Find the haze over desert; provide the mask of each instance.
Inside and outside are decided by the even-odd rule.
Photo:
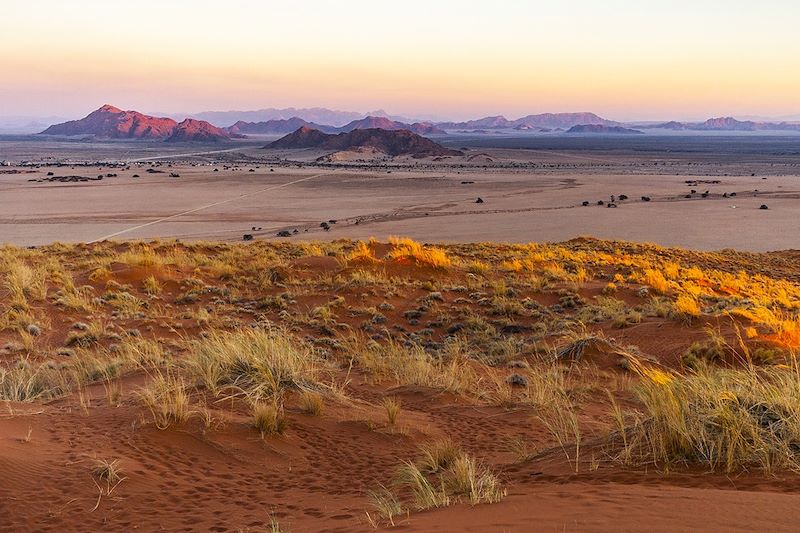
[[[800,243],[800,123],[795,2],[702,1],[425,2],[186,2],[10,1],[0,34],[0,176],[0,531],[212,531],[216,532],[487,531],[796,531],[800,514]]]

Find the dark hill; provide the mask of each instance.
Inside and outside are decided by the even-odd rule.
[[[631,134],[635,135],[644,133],[642,131],[616,126],[608,126],[596,124],[590,124],[588,125],[577,125],[570,128],[566,133],[579,133],[602,134],[623,134],[627,135]]]
[[[337,135],[327,134],[311,128],[304,127],[270,144],[267,148],[299,149],[304,148],[315,148],[338,151],[365,148],[372,148],[391,156],[408,155],[417,158],[433,156],[462,155],[459,151],[448,149],[431,140],[406,130],[387,130],[378,128],[358,129]]]

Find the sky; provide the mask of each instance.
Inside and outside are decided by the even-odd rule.
[[[713,116],[800,116],[800,40],[796,27],[800,17],[800,3],[793,0],[398,0],[224,0],[2,0],[4,14],[0,19],[0,116],[82,116],[105,103],[139,111],[172,113],[276,107],[324,107],[361,112],[381,108],[391,113],[414,117],[460,119],[502,114],[510,118],[541,112],[591,111],[616,120],[704,119]]]

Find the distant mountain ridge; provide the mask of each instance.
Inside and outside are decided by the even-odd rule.
[[[731,117],[717,117],[699,123],[671,121],[663,123],[646,125],[636,127],[651,129],[667,129],[677,131],[800,131],[800,123],[782,122],[771,122],[741,121]]]
[[[202,112],[190,115],[189,117],[207,121],[219,127],[226,127],[238,122],[250,122],[255,123],[276,120],[287,120],[295,118],[299,118],[308,122],[340,127],[352,121],[363,118],[365,114],[355,112],[334,110],[316,107],[312,108],[290,108],[281,109],[272,108],[250,111],[212,111]]]
[[[444,130],[431,123],[417,122],[410,124],[397,121],[384,117],[369,116],[362,119],[354,121],[340,128],[339,132],[350,132],[357,129],[375,129],[377,128],[391,131],[394,130],[405,130],[410,131],[419,135],[440,134],[447,134]]]
[[[579,112],[577,113],[547,113],[530,115],[514,120],[509,120],[502,116],[493,116],[462,122],[441,122],[436,125],[443,129],[563,129],[567,129],[579,125],[588,125],[592,124],[610,126],[615,126],[621,123],[609,120],[589,112]]]
[[[309,127],[302,127],[297,130],[270,144],[265,148],[286,149],[317,148],[341,151],[362,149],[367,148],[376,150],[391,156],[408,155],[416,158],[435,156],[463,155],[460,151],[448,149],[431,140],[406,130],[389,130],[373,128],[365,129],[355,129],[349,132],[344,132],[337,134],[328,134]]]
[[[284,135],[292,132],[302,127],[310,127],[317,130],[331,133],[337,130],[335,127],[309,122],[299,117],[292,117],[288,119],[275,119],[258,122],[239,121],[227,128],[230,133],[251,134],[279,134]]]
[[[281,109],[275,108],[247,111],[209,111],[186,115],[174,115],[173,118],[189,117],[207,121],[219,127],[227,127],[238,122],[258,123],[299,118],[309,123],[322,125],[335,128],[340,128],[351,122],[370,117],[377,117],[386,118],[398,122],[407,123],[424,122],[404,117],[390,114],[381,109],[364,113],[328,109],[319,107],[307,108],[297,108],[291,107]]]
[[[199,113],[178,123],[174,118],[154,116],[130,110],[124,111],[111,105],[105,105],[80,120],[72,120],[49,126],[40,134],[71,136],[91,136],[100,139],[162,140],[172,142],[215,142],[257,134],[286,135],[306,126],[327,134],[346,133],[361,129],[404,130],[420,135],[445,135],[450,130],[465,132],[501,133],[507,130],[523,132],[624,133],[624,129],[712,132],[746,132],[769,131],[800,132],[800,123],[741,120],[731,117],[715,117],[702,122],[687,122],[671,121],[660,123],[616,122],[590,112],[533,114],[512,120],[500,115],[459,122],[434,122],[399,120],[380,109],[365,116],[358,113],[316,108],[267,109],[259,111]],[[251,116],[298,114],[282,118],[272,118],[260,121],[238,120],[222,127],[196,117],[215,117],[218,122],[232,113],[237,116]],[[320,120],[308,120],[315,116]]]
[[[568,134],[584,133],[595,134],[615,134],[632,135],[644,134],[644,132],[634,129],[627,128],[619,126],[611,126],[596,124],[590,124],[588,125],[576,125],[567,130]]]
[[[302,127],[309,127],[327,133],[349,132],[358,129],[408,130],[420,135],[445,134],[447,133],[433,124],[418,122],[410,124],[392,120],[386,117],[368,116],[362,119],[355,120],[341,127],[337,127],[309,122],[299,117],[293,117],[289,119],[282,119],[259,122],[248,122],[240,121],[227,128],[228,133],[253,134],[285,134],[293,132]]]
[[[170,118],[149,116],[135,111],[124,111],[111,105],[105,104],[82,119],[70,121],[50,126],[39,134],[46,135],[71,136],[91,136],[102,139],[162,140],[168,142],[214,142],[231,139],[231,134],[204,121],[187,119],[179,123]]]

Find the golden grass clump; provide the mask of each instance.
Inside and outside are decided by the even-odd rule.
[[[390,237],[390,243],[392,247],[388,254],[388,258],[396,262],[443,269],[451,266],[452,262],[445,251],[439,248],[425,246],[409,238]]]
[[[379,260],[375,257],[373,248],[368,244],[362,241],[358,241],[355,247],[352,251],[345,255],[346,262],[359,263],[365,263],[370,264],[379,262]]]
[[[426,386],[458,394],[474,394],[478,392],[479,378],[462,347],[456,344],[447,345],[441,357],[435,358],[419,346],[405,347],[392,340],[385,344],[370,343],[365,345],[353,341],[348,351],[354,362],[368,371],[378,379],[385,378],[392,379],[401,384]]]
[[[413,506],[420,510],[446,506],[456,502],[465,501],[473,505],[484,503],[497,503],[505,497],[506,492],[496,475],[488,468],[480,463],[472,456],[455,447],[451,442],[444,441],[426,447],[422,458],[419,462],[406,461],[398,470],[394,485],[399,491],[409,493],[413,498]]]
[[[142,283],[143,287],[143,291],[147,294],[152,296],[156,296],[160,294],[162,290],[161,284],[155,277],[151,275],[144,279]]]
[[[401,403],[399,399],[395,398],[388,397],[383,400],[383,405],[386,415],[388,425],[392,427],[396,425],[397,418],[401,410]]]
[[[205,388],[218,395],[223,387],[238,391],[253,399],[274,397],[287,387],[311,391],[325,387],[319,380],[323,365],[321,360],[313,349],[297,340],[283,330],[250,329],[230,332],[212,332],[208,337],[191,341],[188,362],[189,375]]]
[[[472,274],[479,276],[487,276],[491,271],[490,265],[482,261],[475,260],[467,263],[465,266],[466,271]]]
[[[642,380],[635,390],[645,409],[646,418],[634,425],[628,437],[624,456],[630,461],[641,464],[656,463],[667,467],[677,464],[699,464],[714,470],[730,472],[756,466],[768,472],[778,468],[800,471],[800,371],[795,363],[787,365],[759,369],[752,367],[741,370],[719,369],[708,366],[688,375],[646,368],[642,371]]]
[[[459,448],[450,438],[445,439],[424,445],[420,447],[421,457],[417,463],[420,469],[427,474],[433,474],[449,468],[462,453]]]
[[[14,368],[0,368],[0,399],[18,402],[32,401],[42,398],[48,398],[60,395],[63,391],[65,386],[65,379],[56,368],[46,365],[33,365],[26,360],[20,360]]]
[[[643,275],[643,282],[659,293],[664,294],[668,293],[670,289],[670,284],[664,274],[658,270],[650,268],[644,270]]]
[[[271,403],[257,402],[252,406],[252,426],[259,430],[262,438],[274,435],[282,435],[288,426],[288,419],[285,414],[283,408],[275,402]]]
[[[78,349],[68,362],[58,363],[49,360],[35,363],[26,358],[19,359],[13,366],[0,367],[0,400],[7,400],[23,402],[59,397],[86,384],[110,379],[119,376],[121,372],[128,368],[129,362],[118,357],[110,356],[106,353],[97,353],[82,349]]]
[[[379,518],[387,522],[392,526],[395,526],[394,517],[407,513],[396,494],[384,486],[380,486],[377,490],[371,490],[367,492],[368,497],[371,504],[374,508]],[[380,523],[367,511],[367,518],[374,528],[378,528]]]
[[[149,409],[156,427],[163,430],[175,425],[183,424],[188,420],[191,414],[189,396],[186,383],[182,378],[169,371],[165,372],[158,372],[152,376],[151,382],[139,392],[140,397],[145,405]]]
[[[689,320],[700,317],[702,313],[702,310],[698,301],[697,298],[685,293],[681,293],[676,299],[673,306],[674,313],[678,316]]]
[[[303,413],[313,416],[320,416],[324,409],[324,401],[322,395],[313,391],[304,391],[301,396],[301,405]]]

